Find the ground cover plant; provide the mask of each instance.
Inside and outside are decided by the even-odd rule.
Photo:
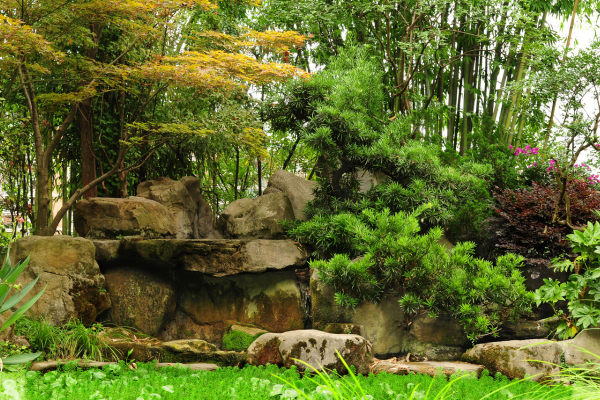
[[[298,391],[302,391],[314,399],[327,400],[337,398],[326,393],[328,384],[317,376],[310,379],[302,378],[296,369],[281,369],[272,365],[266,367],[224,368],[211,372],[193,371],[183,366],[156,370],[153,363],[139,364],[137,370],[131,370],[125,363],[105,366],[102,370],[94,369],[82,371],[65,364],[60,370],[43,374],[36,372],[24,372],[19,375],[25,377],[25,385],[22,392],[24,397],[38,400],[55,399],[73,400],[86,399],[126,400],[175,399],[181,400],[194,399],[212,400],[223,399],[249,400],[302,398]],[[449,384],[445,376],[433,378],[425,375],[412,375],[402,376],[383,374],[355,377],[369,399],[394,400],[409,399],[412,393],[414,399],[434,399]],[[532,382],[522,382],[507,386],[512,382],[500,375],[494,377],[486,373],[479,379],[471,376],[454,376],[449,379],[452,383],[443,398],[461,400],[480,399],[489,394],[488,399],[506,399],[521,395],[546,392],[547,388]],[[337,387],[341,385],[356,384],[351,376],[340,378],[332,375],[332,384]]]
[[[47,320],[43,318],[31,318],[27,317],[20,320],[15,324],[15,334],[25,336],[31,344],[33,350],[42,353],[42,359],[52,360],[57,359],[68,360],[78,358],[83,358],[101,361],[105,355],[112,354],[110,347],[100,339],[99,334],[103,331],[103,326],[97,323],[86,327],[81,321],[74,319],[61,326],[56,326],[52,324]]]

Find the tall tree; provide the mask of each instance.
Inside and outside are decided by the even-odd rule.
[[[66,211],[85,193],[110,177],[139,167],[172,136],[207,134],[207,130],[173,121],[157,124],[142,117],[153,100],[171,87],[193,88],[198,95],[238,88],[246,83],[263,84],[285,80],[297,76],[305,76],[305,72],[288,64],[258,61],[246,53],[259,45],[277,53],[302,46],[303,38],[293,32],[264,32],[248,31],[236,36],[207,31],[182,36],[181,30],[175,24],[182,15],[191,11],[218,12],[216,4],[210,1],[139,1],[78,0],[67,2],[57,0],[12,2],[0,0],[0,34],[5,39],[0,48],[0,72],[7,100],[26,104],[28,123],[34,137],[36,166],[36,192],[37,214],[35,228],[37,234],[52,235]],[[56,147],[66,139],[66,132],[79,114],[83,151],[91,150],[88,142],[92,134],[93,121],[88,107],[99,95],[119,90],[136,101],[135,111],[130,115],[118,141],[118,148],[111,162],[111,168],[95,179],[90,170],[82,186],[74,192],[54,217],[50,217],[51,195],[51,167]],[[115,50],[111,59],[94,60],[100,37],[109,28],[118,32],[118,38],[111,44]],[[169,55],[164,54],[165,41],[175,38],[186,43],[179,46],[180,51]],[[88,166],[93,162],[94,154],[83,154]],[[132,160],[133,148],[139,148]]]

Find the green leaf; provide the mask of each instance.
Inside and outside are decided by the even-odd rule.
[[[37,353],[21,354],[15,355],[2,359],[3,364],[6,365],[16,365],[26,363],[34,360],[40,356],[43,353],[39,352]]]
[[[44,289],[26,303],[21,306],[5,323],[0,330],[1,333],[5,329],[10,326],[14,323],[38,300],[45,291],[46,287]]]
[[[11,308],[26,296],[27,294],[33,287],[37,282],[39,280],[39,276],[19,292],[15,293],[9,300],[4,303],[0,309],[0,314],[6,311]]]

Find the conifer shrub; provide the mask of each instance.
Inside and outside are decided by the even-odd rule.
[[[439,241],[443,230],[437,226],[422,234],[419,219],[422,212],[432,206],[426,205],[409,214],[403,212],[391,213],[389,209],[379,211],[364,209],[360,214],[345,212],[318,215],[306,222],[296,224],[287,231],[296,240],[314,245],[316,260],[311,262],[311,268],[317,268],[321,279],[336,290],[335,299],[338,304],[353,307],[364,301],[378,302],[387,291],[398,290],[405,292],[398,304],[409,319],[426,311],[434,318],[440,313],[449,314],[460,321],[470,339],[474,341],[486,334],[496,335],[500,321],[528,314],[531,310],[533,293],[526,291],[525,280],[518,269],[524,257],[510,254],[499,257],[495,263],[473,257],[475,245],[471,242],[459,243],[449,252]]]

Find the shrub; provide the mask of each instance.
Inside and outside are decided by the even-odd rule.
[[[223,340],[222,346],[224,350],[233,351],[246,351],[252,342],[264,333],[261,333],[253,336],[247,333],[235,330],[233,330],[224,335]]]
[[[567,235],[573,230],[567,226],[560,224],[552,224],[554,209],[559,193],[555,183],[542,184],[533,182],[530,188],[513,190],[497,188],[493,195],[498,204],[495,210],[504,222],[502,229],[498,231],[500,243],[497,247],[504,252],[510,252],[522,255],[525,259],[526,264],[537,264],[548,265],[553,258],[561,256],[575,257],[567,240]],[[581,180],[574,180],[566,187],[570,198],[570,206],[573,224],[578,226],[585,225],[586,221],[598,219],[592,211],[600,208],[600,193]],[[562,215],[565,211],[564,204],[559,211]]]
[[[600,321],[600,307],[597,302],[600,298],[600,255],[598,251],[600,244],[600,223],[593,224],[588,222],[587,229],[567,235],[567,239],[574,251],[582,254],[574,260],[568,259],[555,259],[553,268],[560,271],[568,271],[573,272],[568,281],[563,283],[550,279],[544,279],[545,285],[536,291],[535,298],[537,304],[546,303],[550,304],[556,313],[561,319],[557,329],[557,334],[564,339],[574,336],[579,330],[597,326]],[[568,300],[568,313],[564,313],[562,309],[557,309],[556,302]]]
[[[297,240],[314,244],[329,259],[310,262],[312,268],[318,268],[321,279],[336,290],[335,301],[344,306],[354,307],[363,301],[378,302],[386,291],[403,288],[405,294],[400,301],[400,306],[409,318],[423,312],[429,312],[433,318],[440,313],[447,313],[460,320],[470,339],[474,340],[486,334],[496,334],[499,321],[509,318],[515,318],[530,311],[533,295],[525,289],[524,279],[517,268],[523,259],[519,256],[509,255],[499,257],[495,265],[490,262],[473,257],[474,243],[459,243],[450,253],[438,241],[442,234],[441,228],[433,228],[424,234],[420,234],[419,216],[425,206],[408,215],[401,212],[392,215],[388,209],[380,212],[368,209],[359,214],[341,213],[329,215],[320,215],[291,229],[288,233]]]

